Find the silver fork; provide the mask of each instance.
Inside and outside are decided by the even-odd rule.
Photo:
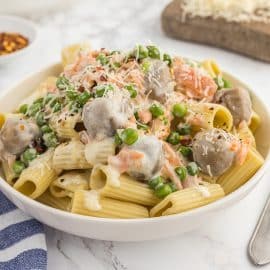
[[[264,265],[270,263],[270,209],[270,195],[263,210],[260,217],[257,225],[254,231],[248,247],[248,251],[251,261],[256,265]]]

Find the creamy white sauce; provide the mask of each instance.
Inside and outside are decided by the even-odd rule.
[[[100,196],[98,192],[99,191],[92,190],[88,192],[87,191],[87,196],[84,197],[84,205],[88,210],[93,211],[100,211],[102,208],[99,201],[100,200]]]
[[[118,187],[120,187],[121,183],[120,182],[120,175],[119,171],[114,168],[109,166],[108,168],[107,166],[105,172],[108,178],[107,179],[107,180],[111,186]]]
[[[202,185],[199,185],[195,187],[197,191],[198,190],[200,192],[203,197],[210,197],[211,195],[207,187]]]

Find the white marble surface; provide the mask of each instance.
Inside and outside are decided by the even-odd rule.
[[[223,214],[210,223],[204,225],[195,231],[166,240],[137,243],[121,243],[100,241],[76,237],[47,227],[46,231],[48,250],[48,270],[60,269],[131,270],[160,269],[219,270],[233,270],[240,269],[247,270],[257,268],[249,262],[247,255],[247,245],[260,213],[267,197],[270,192],[270,173],[267,174],[251,194],[239,203],[228,209],[223,210]],[[70,11],[65,13],[49,14],[31,14],[30,17],[40,24],[40,34],[38,46],[27,59],[23,59],[10,66],[0,67],[0,90],[2,91],[15,83],[28,74],[54,61],[58,61],[61,47],[69,43],[89,39],[94,47],[125,48],[132,47],[135,43],[152,41],[167,50],[198,59],[207,58],[215,58],[225,70],[229,71],[245,81],[270,105],[270,65],[217,49],[172,40],[164,36],[160,28],[160,15],[161,11],[168,1],[164,0],[147,1],[141,0],[136,1],[114,0],[105,1],[94,0],[81,2]],[[270,269],[269,265],[263,269]]]

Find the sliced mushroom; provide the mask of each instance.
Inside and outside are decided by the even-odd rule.
[[[223,89],[216,92],[215,97],[214,99],[216,103],[219,103],[225,106],[229,109],[232,114],[234,121],[234,125],[238,126],[240,122],[244,120],[248,123],[249,123],[251,117],[252,111],[252,105],[250,97],[248,91],[242,88],[233,88],[231,89]]]
[[[6,151],[12,154],[16,155],[22,153],[29,144],[40,134],[38,126],[33,122],[31,121],[19,118],[8,118],[5,123],[1,130],[0,135],[0,137]]]
[[[150,97],[161,102],[164,102],[166,98],[166,93],[169,93],[173,91],[175,83],[173,81],[171,75],[170,70],[167,64],[163,61],[155,59],[155,60],[151,59],[146,61],[150,62],[150,67],[148,72],[146,73],[145,78],[145,85],[148,93],[150,93]]]
[[[131,112],[127,101],[123,99],[119,99],[119,101],[108,98],[102,97],[104,98],[97,98],[92,101],[88,103],[84,106],[82,119],[85,127],[90,138],[100,140],[114,135],[116,130],[124,127],[128,120],[131,115]]]
[[[228,133],[221,129],[212,129],[197,133],[193,140],[193,155],[194,161],[196,161],[203,172],[211,176],[218,176],[222,174],[230,168],[234,160],[235,154],[231,149],[232,141],[233,143],[236,139],[233,135]]]

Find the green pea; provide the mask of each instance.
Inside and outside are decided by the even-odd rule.
[[[140,45],[135,48],[135,52],[134,53],[136,58],[141,60],[142,59],[147,58],[148,56],[148,52],[147,48],[141,45]]]
[[[227,80],[223,78],[224,88],[231,88],[232,86],[232,84]]]
[[[112,85],[108,84],[109,85],[99,85],[94,88],[95,92],[95,97],[102,97],[108,92],[106,91],[110,91],[114,90],[114,87]]]
[[[84,92],[78,96],[77,101],[77,102],[83,106],[84,105],[87,103],[91,96],[90,93],[85,91],[86,92]]]
[[[159,49],[155,46],[147,46],[148,52],[149,57],[156,59],[160,59],[160,53]]]
[[[42,133],[48,133],[52,131],[52,129],[48,126],[50,125],[43,125],[41,128]]]
[[[34,104],[39,104],[37,103],[42,104],[43,104],[44,98],[39,98],[32,103]]]
[[[187,166],[187,171],[189,175],[193,176],[197,174],[199,169],[198,168],[197,164],[194,162],[190,162]]]
[[[118,133],[117,131],[114,137],[114,143],[118,146],[122,144],[123,142],[121,138]]]
[[[152,104],[149,110],[150,110],[151,113],[154,118],[155,116],[155,118],[160,116],[164,114],[164,110],[163,109],[160,105],[156,104]]]
[[[57,139],[54,133],[52,132],[48,133],[43,134],[43,137],[42,137],[44,141],[44,144],[48,147],[56,147],[58,143]]]
[[[21,156],[21,160],[26,164],[27,164],[31,161],[35,159],[37,157],[37,153],[36,149],[32,148],[28,148],[30,149],[25,150],[23,154]]]
[[[164,183],[164,178],[160,176],[158,176],[150,180],[148,184],[150,185],[148,186],[152,189],[155,189],[159,184]]]
[[[175,170],[176,173],[182,182],[183,181],[186,179],[187,175],[187,169],[184,167],[176,167]]]
[[[178,133],[181,135],[189,135],[191,132],[191,126],[188,124],[186,123],[184,124],[179,127],[178,128]]]
[[[78,93],[74,91],[70,90],[66,91],[66,93],[67,97],[71,100],[76,100],[77,96],[78,98]]]
[[[97,60],[102,64],[100,65],[105,65],[109,63],[109,59],[107,58],[105,54],[101,53],[97,56],[96,60]]]
[[[155,191],[154,192],[157,197],[162,199],[163,198],[164,198],[171,193],[172,193],[172,189],[170,185],[168,184],[164,184],[159,186],[155,189]]]
[[[66,89],[66,88],[69,84],[69,80],[65,77],[64,76],[60,76],[60,78],[59,76],[56,82],[56,85],[58,89],[62,90]]]
[[[114,62],[113,65],[114,68],[119,68],[121,65],[122,64],[118,62]]]
[[[179,149],[180,153],[185,157],[190,157],[192,154],[192,149],[190,147],[184,146],[180,146]]]
[[[172,59],[170,55],[165,53],[164,55],[163,53],[163,61],[166,62],[170,67],[172,63]]]
[[[180,140],[180,136],[178,132],[173,132],[175,131],[171,132],[167,139],[168,142],[173,145],[177,145],[178,144]]]
[[[34,103],[29,107],[28,112],[29,116],[35,117],[34,116],[42,109],[42,105],[39,103]]]
[[[125,144],[130,145],[131,145],[135,143],[138,139],[138,134],[137,130],[136,130],[132,128],[128,128],[123,131],[122,130],[121,137],[122,140]]]
[[[52,109],[53,113],[57,112],[61,110],[61,106],[62,107],[60,102],[56,102],[54,106],[53,107],[53,111]]]
[[[151,63],[148,61],[144,61],[141,65],[142,70],[145,74],[146,73],[150,70]]]
[[[69,106],[69,110],[76,113],[80,110],[78,109],[82,107],[81,106],[78,102],[74,101],[70,103]]]
[[[20,113],[25,114],[27,113],[28,105],[26,104],[24,104],[20,106],[19,111]]]
[[[181,118],[185,116],[187,113],[187,106],[183,103],[178,103],[174,105],[172,111],[174,116],[177,117]]]
[[[220,76],[218,76],[215,78],[214,79],[218,87],[218,90],[225,88],[231,88],[232,86],[230,82],[219,75]]]
[[[131,98],[135,98],[137,96],[137,92],[134,86],[135,85],[130,84],[128,85],[126,85],[125,88],[129,91],[130,95]]]
[[[171,185],[170,186],[172,190],[172,192],[174,192],[178,190],[175,184],[171,182],[167,184]]]
[[[21,161],[18,160],[14,162],[12,166],[12,168],[14,172],[16,175],[20,175],[21,173],[25,168],[25,164]]]
[[[42,112],[38,112],[35,117],[36,119],[36,123],[40,126],[44,125],[46,122],[46,120],[44,118],[44,113]]]
[[[50,93],[49,94],[48,93],[44,99],[44,104],[48,104],[54,97],[54,95]]]
[[[52,108],[56,105],[55,104],[60,102],[59,98],[55,96],[53,96],[50,101],[50,108]]]

